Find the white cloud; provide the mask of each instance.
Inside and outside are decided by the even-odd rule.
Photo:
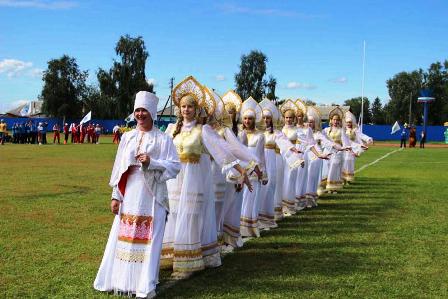
[[[216,75],[215,78],[216,81],[225,81],[226,79],[227,78],[223,75],[219,74],[220,75]]]
[[[334,78],[329,80],[331,82],[340,84],[344,84],[348,82],[348,80],[345,76],[341,76],[341,77]]]
[[[288,82],[286,86],[287,89],[313,89],[317,88],[316,86],[311,84],[306,83],[302,83],[293,81],[292,82]]]
[[[153,87],[154,87],[158,86],[158,82],[153,78],[149,78],[148,77],[147,82],[149,85],[153,85]]]
[[[272,8],[254,8],[248,7],[227,3],[228,4],[218,5],[218,9],[225,13],[240,14],[260,15],[265,16],[293,17],[297,17],[305,19],[311,19],[317,17],[317,16],[304,13],[300,13],[296,11]]]
[[[18,77],[16,76],[24,75],[39,78],[43,75],[42,74],[43,70],[38,68],[33,68],[33,62],[27,62],[15,59],[5,59],[0,61],[0,75],[5,73],[8,78]]]
[[[79,3],[72,1],[60,1],[40,0],[0,0],[0,6],[6,7],[21,8],[29,8],[48,9],[52,10],[69,9],[76,7]]]

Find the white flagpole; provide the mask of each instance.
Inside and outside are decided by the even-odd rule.
[[[365,59],[366,43],[364,39],[363,44],[363,57],[362,76],[362,88],[361,103],[360,122],[360,129],[362,133],[363,129],[363,124],[364,108],[364,91],[365,73]]]

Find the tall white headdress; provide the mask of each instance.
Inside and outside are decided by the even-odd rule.
[[[303,100],[299,99],[298,98],[295,102],[296,106],[297,104],[298,109],[302,111],[303,115],[306,115],[307,107],[304,102]]]
[[[227,91],[222,97],[222,99],[225,105],[226,109],[233,108],[237,113],[241,111],[242,104],[242,100],[240,96],[235,92],[232,90]]]
[[[143,108],[147,110],[150,114],[152,119],[156,121],[157,115],[157,105],[159,100],[157,96],[155,94],[145,91],[140,91],[136,94],[135,98],[134,107],[134,111],[139,108]]]
[[[263,116],[265,115],[269,115],[272,117],[272,121],[274,125],[278,123],[280,119],[280,113],[278,109],[272,101],[266,98],[264,98],[259,104],[262,109]]]
[[[217,100],[215,97],[214,91],[210,89],[206,86],[203,86],[205,94],[205,99],[203,108],[204,108],[208,116],[213,115],[215,111],[217,104]]]
[[[357,121],[355,115],[349,111],[346,111],[345,114],[345,121],[346,123],[350,121],[352,122],[352,124],[353,128],[357,127]]]
[[[206,99],[205,93],[202,85],[192,76],[189,76],[183,80],[174,87],[172,95],[172,99],[176,106],[180,107],[180,101],[184,96],[191,95],[196,102],[199,107],[204,107]]]
[[[295,115],[297,115],[298,109],[297,105],[292,101],[293,100],[288,99],[281,105],[280,110],[283,116],[285,115],[285,114],[288,110],[292,110],[293,111]]]
[[[319,111],[316,107],[312,106],[307,106],[307,116],[308,120],[314,120],[315,130],[321,130],[321,115]]]
[[[241,112],[241,119],[246,116],[249,116],[254,118],[256,123],[257,123],[261,122],[262,118],[262,110],[259,104],[251,97],[250,97],[242,103]]]

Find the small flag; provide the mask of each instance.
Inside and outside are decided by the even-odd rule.
[[[134,113],[132,113],[127,117],[125,118],[125,122],[130,123],[128,122],[134,121]]]
[[[31,106],[32,102],[30,102],[26,104],[25,105],[20,111],[20,115],[23,116],[29,116],[31,113]]]
[[[87,122],[91,120],[91,111],[88,113],[87,113],[81,121],[80,124],[86,123]]]
[[[398,121],[396,121],[394,125],[392,127],[391,134],[393,134],[397,132],[401,129],[398,123]]]

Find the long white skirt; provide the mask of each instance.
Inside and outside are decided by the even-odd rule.
[[[278,153],[276,153],[276,180],[274,196],[274,209],[275,213],[274,217],[275,221],[281,220],[283,218],[282,207],[283,190],[284,168],[283,157]]]
[[[343,152],[339,151],[332,155],[329,164],[328,175],[327,180],[326,189],[330,191],[335,191],[340,189],[343,187],[341,175],[342,169]]]
[[[344,157],[342,171],[342,177],[344,181],[348,182],[352,182],[354,181],[354,177],[355,161],[356,158],[352,152],[348,151],[344,152]]]
[[[276,156],[275,149],[265,149],[266,170],[268,175],[268,184],[260,186],[259,201],[260,199],[259,210],[259,222],[260,228],[267,227],[271,228],[278,227],[274,219],[275,215],[274,209],[275,191],[275,186],[277,181],[276,160]]]
[[[159,263],[166,218],[166,210],[154,200],[152,193],[147,188],[144,182],[143,172],[139,169],[131,168],[127,181],[124,198],[120,208],[120,213],[115,217],[101,264],[94,283],[94,288],[100,291],[109,291],[122,292],[140,297],[145,297],[150,293],[154,291],[158,282]]]
[[[241,215],[240,228],[240,232],[242,237],[258,237],[260,236],[258,224],[258,219],[260,199],[259,196],[261,183],[257,180],[250,180],[254,189],[251,193],[247,187],[248,186],[244,186],[243,193],[243,197]]]
[[[304,167],[298,167],[296,183],[295,188],[296,206],[296,210],[298,211],[303,210],[306,206],[307,203],[305,195],[306,191],[307,178],[308,174],[308,164],[309,162],[307,158],[308,154],[308,152],[307,151],[302,154],[301,153],[301,158],[304,159]]]
[[[322,159],[318,158],[315,154],[310,151],[308,154],[308,174],[306,188],[306,194],[305,194],[308,200],[311,199],[312,203],[313,204],[314,204],[317,198],[317,192],[320,182],[320,180],[322,168],[323,162],[322,164]]]
[[[175,275],[189,273],[201,270],[207,266],[205,257],[209,254],[211,249],[218,251],[216,239],[216,220],[213,212],[214,206],[214,196],[212,196],[211,168],[209,155],[202,154],[199,163],[182,163],[182,167],[177,177],[167,182],[170,210],[163,242],[161,266],[164,268],[172,268]],[[203,242],[208,242],[216,244],[210,244],[210,248],[202,245],[208,245]],[[211,241],[214,232],[215,241]]]
[[[297,168],[291,169],[287,164],[285,160],[284,162],[283,191],[282,202],[283,210],[288,213],[292,214],[296,214],[296,202],[295,189],[297,178]]]
[[[223,237],[224,243],[225,243],[234,247],[240,247],[243,245],[241,241],[240,226],[240,222],[242,206],[243,191],[237,192],[234,184],[227,184],[226,189],[226,193],[224,222],[223,229],[224,233]]]
[[[217,229],[218,241],[221,242],[223,235],[223,228],[225,208],[226,193],[226,189],[227,185],[226,178],[222,173],[221,168],[217,163],[213,161],[212,164],[212,174],[214,190],[215,200],[215,205],[216,225]]]

